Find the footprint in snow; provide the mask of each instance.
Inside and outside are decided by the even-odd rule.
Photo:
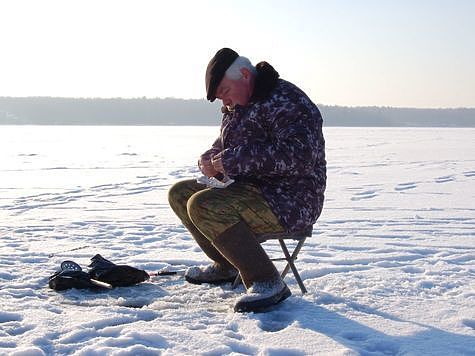
[[[272,332],[276,332],[284,329],[290,325],[294,319],[293,320],[292,315],[286,312],[271,312],[258,315],[259,321],[258,325],[263,331]]]
[[[413,189],[417,187],[417,184],[414,182],[410,182],[406,183],[401,183],[397,185],[394,189],[397,191],[403,191]]]
[[[32,325],[23,325],[20,323],[15,323],[17,322],[10,324],[8,328],[5,329],[5,331],[8,335],[13,336],[17,336],[22,335],[36,328],[36,326]]]
[[[425,272],[425,269],[416,267],[408,266],[403,268],[402,267],[402,271],[406,273],[412,274],[416,274]]]
[[[353,331],[342,332],[341,335],[342,337],[348,340],[355,341],[365,341],[368,337],[367,335],[361,332]]]
[[[435,182],[438,183],[443,183],[453,181],[456,179],[452,176],[441,176],[443,177],[439,177],[435,179]]]
[[[4,323],[14,321],[21,321],[23,320],[23,316],[21,314],[17,313],[10,312],[4,311],[0,311],[0,323]]]
[[[375,197],[378,195],[376,190],[368,190],[361,192],[354,194],[354,195],[351,199],[351,200],[356,201],[364,199],[370,199]]]

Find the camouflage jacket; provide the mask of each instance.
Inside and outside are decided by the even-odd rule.
[[[261,62],[256,66],[258,73],[250,103],[244,107],[237,105],[233,111],[225,111],[222,119],[220,136],[203,156],[212,157],[216,155],[221,156],[225,172],[232,178],[239,181],[252,183],[258,186],[275,214],[287,231],[303,230],[314,224],[322,211],[326,179],[325,145],[322,129],[322,117],[316,105],[297,87],[289,82],[278,78],[279,74],[267,62]]]

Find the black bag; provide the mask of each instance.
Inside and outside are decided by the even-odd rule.
[[[82,271],[63,270],[65,271],[59,271],[49,278],[49,287],[55,290],[59,291],[66,290],[72,288],[83,289],[96,287],[91,281],[89,275]]]
[[[97,280],[107,283],[115,287],[121,287],[134,285],[148,280],[150,277],[147,272],[127,265],[117,265],[103,258],[99,253],[92,258],[92,262],[88,267],[90,268],[89,273],[90,277]]]
[[[127,265],[117,265],[103,258],[101,255],[97,254],[92,259],[88,273],[84,272],[80,266],[73,261],[63,261],[59,270],[49,277],[48,283],[50,288],[59,291],[75,288],[80,289],[109,289],[113,287],[131,286],[149,279],[149,275],[144,271]]]
[[[83,272],[81,267],[76,263],[72,261],[63,261],[61,264],[60,269],[50,277],[48,283],[50,288],[59,291],[65,290],[73,288],[81,289],[92,288],[104,288],[104,285],[99,285],[93,282],[89,274],[85,272]]]

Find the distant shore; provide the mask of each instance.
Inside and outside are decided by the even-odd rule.
[[[221,117],[220,104],[216,102],[211,104],[203,99],[149,98],[113,98],[109,99],[97,98],[17,97],[0,97],[0,125],[132,125],[143,126],[147,125],[160,126],[210,126],[219,125]],[[422,108],[362,107],[330,106],[322,104],[317,104],[322,113],[325,126],[368,127],[475,127],[475,108],[427,109]]]

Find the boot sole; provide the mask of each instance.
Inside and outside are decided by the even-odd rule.
[[[269,311],[273,307],[280,303],[286,299],[291,296],[291,292],[287,286],[281,290],[282,291],[270,297],[252,301],[246,302],[239,302],[235,304],[234,311],[236,312],[243,313],[252,312],[257,313]]]
[[[190,283],[193,284],[199,285],[204,284],[220,285],[224,284],[229,283],[235,282],[234,281],[236,277],[231,277],[226,279],[212,280],[201,280],[195,279],[191,277],[187,276],[185,276],[185,280]]]

